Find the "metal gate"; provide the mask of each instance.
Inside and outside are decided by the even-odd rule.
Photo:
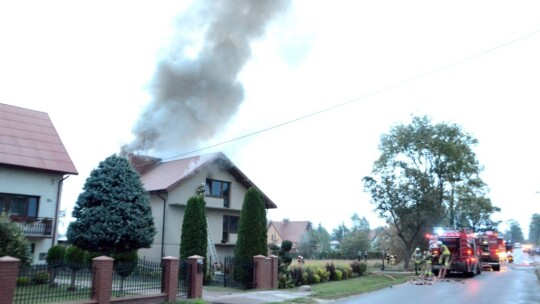
[[[251,289],[255,288],[254,284],[254,280],[253,276],[256,266],[252,258],[246,259],[239,259],[233,256],[229,256],[224,258],[224,267],[223,286],[226,287],[241,289]]]
[[[179,262],[178,279],[178,292],[177,296],[180,297],[187,297],[189,289],[190,289],[191,277],[190,265],[187,260],[180,260]]]

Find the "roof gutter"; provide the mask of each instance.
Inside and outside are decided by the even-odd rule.
[[[161,193],[156,193],[156,196],[163,200],[163,206],[162,225],[162,231],[161,250],[161,256],[163,259],[164,255],[164,249],[165,231],[165,225],[166,207],[166,198],[163,197],[159,194]]]

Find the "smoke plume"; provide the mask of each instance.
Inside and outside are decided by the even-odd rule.
[[[200,141],[212,138],[220,128],[223,128],[238,109],[244,98],[243,84],[238,81],[238,74],[251,56],[250,42],[263,35],[266,27],[269,22],[288,7],[288,0],[253,0],[219,1],[209,0],[204,2],[197,14],[192,11],[178,23],[178,33],[167,57],[159,62],[150,85],[151,101],[143,111],[133,129],[135,139],[121,149],[125,152],[133,152],[141,150],[161,151],[166,150],[193,149]],[[189,40],[198,34],[201,39]],[[188,56],[189,50],[195,52],[194,56]],[[200,6],[202,1],[194,1]]]

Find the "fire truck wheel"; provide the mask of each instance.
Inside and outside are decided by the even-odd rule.
[[[500,271],[500,264],[495,264],[492,266],[493,270],[494,271]]]

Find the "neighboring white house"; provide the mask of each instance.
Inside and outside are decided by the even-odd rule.
[[[30,250],[32,254],[34,264],[43,261],[49,248],[56,243],[57,228],[63,181],[70,175],[77,175],[77,171],[51,121],[47,113],[40,112],[0,103],[0,211],[8,214],[12,220],[19,223],[23,229],[25,235],[31,244]]]
[[[179,256],[181,232],[185,209],[188,199],[197,194],[197,189],[201,184],[205,185],[205,196],[207,221],[216,250],[218,261],[223,262],[224,257],[233,255],[237,237],[239,219],[245,194],[249,188],[257,186],[237,168],[223,153],[211,154],[164,162],[159,159],[146,156],[129,155],[129,159],[134,168],[138,170],[145,188],[149,192],[152,211],[157,232],[152,247],[148,249],[140,249],[138,253],[141,258],[158,261],[165,256]],[[263,193],[267,209],[278,207]]]

